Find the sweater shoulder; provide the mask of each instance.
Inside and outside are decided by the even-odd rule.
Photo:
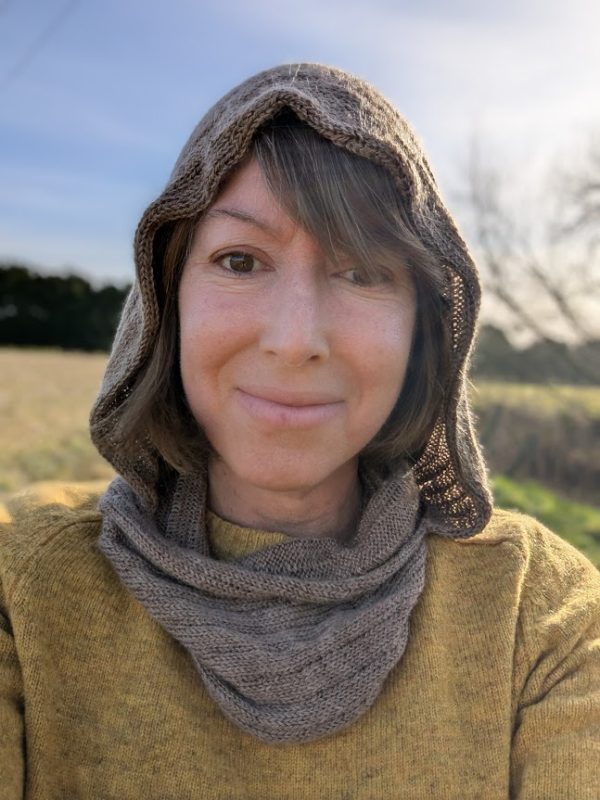
[[[554,593],[561,594],[566,590],[584,586],[600,597],[600,573],[588,558],[567,541],[530,516],[496,508],[487,526],[477,535],[464,539],[450,541],[452,551],[458,559],[468,552],[473,558],[467,558],[466,562],[477,561],[482,547],[495,553],[493,562],[498,570],[509,569],[520,573],[523,589],[533,588],[548,599]]]
[[[489,522],[481,532],[466,539],[456,540],[457,544],[464,547],[495,546],[501,544],[509,544],[525,559],[539,559],[558,563],[569,562],[578,562],[595,568],[588,558],[566,540],[548,528],[534,517],[514,511],[495,508]]]
[[[77,542],[96,540],[101,524],[101,515],[97,507],[98,501],[106,486],[106,480],[81,483],[49,482],[36,484],[8,498],[0,507],[0,572],[5,576],[19,577],[27,567],[44,555],[53,544],[67,534],[73,547]]]

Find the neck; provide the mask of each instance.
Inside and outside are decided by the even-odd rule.
[[[223,462],[215,459],[209,464],[209,507],[221,517],[239,525],[265,531],[277,532],[299,538],[331,537],[341,541],[349,539],[355,530],[361,507],[360,483],[358,478],[357,463],[349,464],[322,484],[305,488],[290,490],[267,489],[247,482],[232,473]]]

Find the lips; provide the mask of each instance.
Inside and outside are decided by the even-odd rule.
[[[329,392],[307,390],[301,391],[292,391],[275,387],[245,386],[238,389],[248,395],[282,405],[296,407],[319,405],[324,405],[341,402],[339,396]]]
[[[245,387],[236,391],[236,396],[244,411],[256,421],[272,427],[289,428],[309,428],[323,424],[341,413],[345,402],[327,393],[310,391],[292,392],[275,388]]]

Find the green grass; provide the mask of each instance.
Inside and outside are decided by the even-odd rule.
[[[503,508],[514,509],[533,516],[582,552],[600,569],[600,509],[563,498],[533,481],[516,482],[504,476],[495,476],[492,481],[496,505]]]
[[[474,386],[471,393],[475,409],[480,440],[484,447],[490,473],[506,475],[518,481],[533,480],[575,501],[596,506],[600,504],[600,387],[550,386],[486,382],[482,382]]]

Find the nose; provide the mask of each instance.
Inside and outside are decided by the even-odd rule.
[[[290,279],[288,274],[288,280],[282,277],[271,297],[265,312],[260,346],[264,353],[277,356],[283,365],[297,367],[312,362],[316,363],[328,360],[330,349],[326,302],[317,279],[308,275],[300,276]]]

